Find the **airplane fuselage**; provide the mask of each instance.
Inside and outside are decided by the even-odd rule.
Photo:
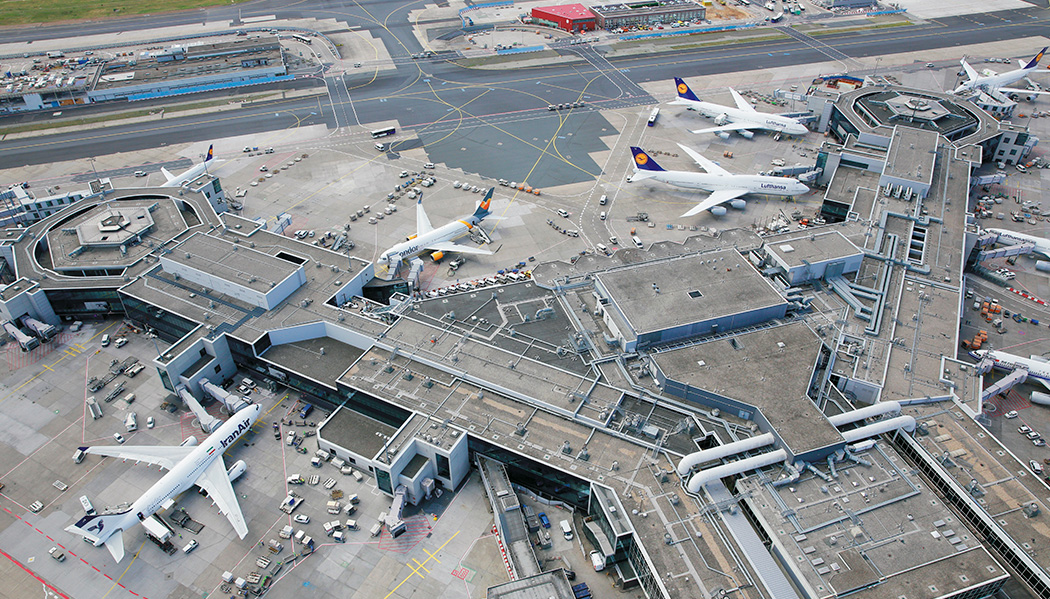
[[[1050,363],[1043,362],[995,350],[979,350],[971,352],[971,356],[977,359],[987,357],[993,360],[994,367],[1003,370],[1011,371],[1022,368],[1028,371],[1028,376],[1046,381],[1050,381]]]
[[[694,189],[711,192],[723,190],[733,190],[746,189],[748,193],[764,195],[787,196],[802,195],[809,191],[808,187],[796,180],[791,178],[756,175],[724,175],[679,171],[662,171],[653,173],[646,178],[688,189]]]
[[[723,115],[731,123],[746,123],[750,128],[775,131],[790,134],[805,134],[805,127],[793,119],[783,116],[744,110],[703,101],[686,100],[679,98],[676,103],[685,104],[704,116],[715,120]]]
[[[990,228],[985,231],[998,235],[1001,243],[1005,241],[1016,244],[1031,244],[1035,245],[1034,252],[1050,257],[1050,240],[1018,232],[995,228]]]
[[[469,234],[470,232],[480,221],[471,216],[445,224],[433,230],[396,245],[383,252],[379,261],[388,261],[392,263],[410,259],[425,252],[430,245],[449,241],[454,241]]]
[[[261,412],[261,407],[257,404],[243,409],[235,414],[175,466],[136,500],[118,525],[108,524],[109,530],[89,530],[99,539],[94,544],[99,547],[117,530],[127,530],[155,513],[170,499],[174,498],[193,486],[195,482],[214,461],[222,458],[223,453],[251,428]]]

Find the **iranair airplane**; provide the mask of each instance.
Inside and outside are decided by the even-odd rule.
[[[961,93],[980,89],[985,91],[996,90],[1010,94],[1012,97],[1021,96],[1029,100],[1034,100],[1035,96],[1050,93],[1045,91],[1024,89],[1014,89],[1007,86],[1026,78],[1036,70],[1041,59],[1046,52],[1048,48],[1044,47],[1038,54],[1027,63],[1018,61],[1021,68],[1001,73],[988,72],[980,75],[963,57],[961,64],[967,76],[967,80],[955,89],[955,93]]]
[[[174,175],[162,167],[161,172],[166,178],[166,182],[161,185],[161,187],[180,187],[184,184],[193,180],[203,173],[207,171],[208,167],[216,164],[222,160],[214,160],[213,146],[209,146],[207,154],[203,162],[192,167],[179,175]]]
[[[734,89],[729,88],[737,107],[733,108],[700,100],[682,79],[675,78],[678,98],[670,103],[676,105],[684,105],[709,118],[714,119],[715,127],[693,130],[692,133],[715,133],[724,138],[728,138],[730,132],[736,132],[749,139],[754,136],[753,130],[768,130],[790,135],[805,135],[809,130],[794,118],[781,115],[759,112]]]
[[[985,229],[984,231],[998,235],[998,243],[1002,245],[1014,244],[1012,245],[1031,244],[1035,245],[1031,252],[1040,255],[1050,260],[1050,240],[1044,238],[1009,230],[994,228]]]
[[[396,270],[400,263],[428,251],[432,253],[432,258],[437,262],[448,252],[490,255],[491,251],[456,244],[455,240],[468,235],[476,227],[491,213],[489,208],[494,190],[494,186],[487,193],[471,216],[456,220],[437,228],[433,227],[422,205],[422,197],[417,202],[417,233],[404,242],[398,244],[383,252],[377,261],[377,265],[382,265]]]
[[[709,197],[681,216],[685,217],[692,216],[706,210],[717,216],[722,216],[727,212],[723,204],[728,203],[734,208],[743,210],[747,203],[740,197],[749,194],[788,196],[794,196],[807,193],[810,188],[794,178],[754,175],[739,175],[730,173],[713,162],[693,150],[679,144],[680,148],[692,157],[706,173],[679,171],[668,171],[659,166],[646,152],[636,147],[631,148],[634,159],[635,172],[628,181],[634,182],[645,179],[652,179],[665,183],[688,189],[695,189],[712,192]]]
[[[222,458],[223,453],[250,429],[261,412],[261,406],[257,404],[242,408],[199,445],[193,436],[182,446],[146,446],[80,447],[86,453],[151,463],[169,471],[126,510],[84,516],[75,524],[66,528],[67,532],[80,535],[97,547],[104,544],[118,564],[123,558],[125,552],[122,534],[152,515],[169,500],[175,498],[195,484],[204,489],[220,510],[229,520],[241,539],[247,535],[247,527],[231,483],[232,472],[227,471]]]

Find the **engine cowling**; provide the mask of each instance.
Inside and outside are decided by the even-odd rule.
[[[754,137],[754,132],[747,130],[742,130],[738,133],[743,137],[750,140]]]
[[[444,257],[444,253],[441,251],[436,251],[431,254],[431,255],[432,260],[436,263],[441,261],[440,260]]]
[[[727,212],[726,208],[722,206],[715,206],[710,209],[711,214],[719,217],[724,216]]]
[[[735,199],[730,201],[731,207],[738,210],[744,210],[746,207],[746,201],[742,199]]]
[[[242,475],[243,475],[247,468],[246,464],[243,460],[239,460],[231,466],[228,470],[228,476],[231,483],[238,479]]]
[[[719,126],[725,125],[729,122],[727,113],[723,113],[714,118],[714,123]]]
[[[716,133],[717,136],[724,140],[728,140],[730,138],[730,134],[725,131],[721,131]]]
[[[190,436],[183,441],[179,446],[188,446],[190,447],[198,445],[198,439],[194,436]]]

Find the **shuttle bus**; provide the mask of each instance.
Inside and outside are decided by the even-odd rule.
[[[393,127],[388,128],[380,129],[372,131],[371,134],[373,138],[378,138],[393,135],[397,130]]]
[[[312,45],[312,39],[298,34],[294,34],[291,36],[294,40],[308,45]]]

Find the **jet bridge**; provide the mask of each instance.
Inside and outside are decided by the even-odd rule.
[[[407,501],[407,487],[404,485],[398,485],[394,492],[394,497],[390,508],[385,514],[383,521],[392,537],[396,538],[407,531],[407,525],[402,518],[404,505]]]
[[[1025,382],[1028,376],[1028,371],[1023,368],[1017,368],[982,391],[982,402],[987,401],[994,396],[1008,391],[1018,384]]]
[[[177,389],[177,394],[186,404],[197,417],[203,432],[210,433],[222,425],[222,421],[207,413],[203,407],[185,386],[180,385]]]
[[[982,262],[993,259],[1021,255],[1027,255],[1033,251],[1036,245],[1029,243],[1019,244],[1004,247],[979,251],[976,257],[977,262]]]
[[[221,402],[227,409],[230,414],[235,413],[251,403],[246,398],[240,397],[205,379],[201,379],[198,383],[204,392]]]

